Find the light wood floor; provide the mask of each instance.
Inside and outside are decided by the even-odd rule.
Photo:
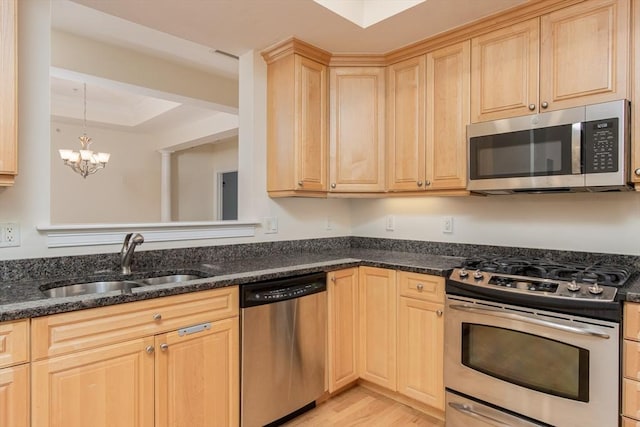
[[[295,419],[285,424],[286,427],[303,426],[338,426],[342,427],[355,426],[399,427],[404,426],[439,427],[444,427],[443,422],[407,406],[359,386],[357,386],[338,395],[321,404],[314,409],[301,415]]]

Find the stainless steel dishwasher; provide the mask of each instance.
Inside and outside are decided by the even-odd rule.
[[[267,425],[276,425],[315,406],[315,400],[325,392],[325,363],[327,323],[326,273],[320,273],[241,286],[241,426],[246,427],[259,427]]]

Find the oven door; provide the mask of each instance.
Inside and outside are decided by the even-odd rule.
[[[619,425],[619,325],[616,323],[565,315],[454,296],[447,296],[445,324],[445,384],[447,388],[533,419],[556,426],[602,427]]]
[[[585,179],[582,162],[582,123],[585,119],[585,107],[571,109],[535,115],[474,124],[468,126],[469,160],[469,176],[468,189],[472,191],[584,187]]]

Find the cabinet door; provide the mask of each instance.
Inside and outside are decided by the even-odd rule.
[[[32,427],[152,427],[154,423],[154,369],[153,338],[149,337],[86,351],[74,353],[32,363]]]
[[[300,190],[311,191],[326,191],[327,163],[326,164],[327,155],[326,121],[327,109],[327,67],[314,61],[300,56],[296,56],[296,118],[298,122],[296,128],[297,134],[295,147],[297,151],[295,155],[296,165],[296,184]]]
[[[627,80],[629,24],[629,0],[589,0],[554,12],[541,17],[540,101],[542,107],[548,102],[548,110],[552,110],[627,98]]]
[[[387,189],[394,191],[415,191],[424,189],[425,171],[425,120],[426,64],[424,55],[389,66],[387,70],[388,85],[387,91]]]
[[[329,392],[332,393],[358,379],[359,375],[357,367],[358,343],[358,321],[359,311],[358,297],[359,293],[358,268],[352,268],[328,273],[328,329],[329,333],[328,354]]]
[[[17,59],[17,38],[16,34],[17,10],[17,0],[3,0],[0,4],[0,57],[0,105],[0,186],[12,185],[17,171]]]
[[[28,364],[24,364],[17,366],[8,368],[0,369],[0,427],[29,427],[29,368]]]
[[[172,332],[156,337],[156,427],[188,427],[195,426],[206,427],[210,426],[231,427],[239,425],[239,319],[236,317],[220,321],[209,323],[209,329],[191,333]]]
[[[399,298],[398,349],[398,392],[433,407],[444,410],[443,356],[444,348],[443,340],[444,334],[443,305],[404,297]]]
[[[385,113],[385,69],[377,67],[344,67],[342,68],[331,68],[330,75],[330,191],[339,192],[378,192],[384,190]]]
[[[385,269],[369,267],[361,267],[359,273],[360,334],[359,369],[361,378],[394,391],[396,390],[396,304],[397,300],[395,271]]]
[[[425,189],[430,190],[465,189],[467,181],[467,156],[466,127],[469,123],[470,71],[470,42],[463,42],[427,54],[427,103],[426,174]]]
[[[268,68],[267,99],[268,103],[267,132],[267,189],[271,196],[290,195],[294,192],[326,192],[327,165],[327,66],[296,54],[292,54],[269,64]]]
[[[477,122],[524,115],[537,112],[538,96],[539,31],[539,19],[534,19],[516,24],[472,39],[471,56],[471,122]]]

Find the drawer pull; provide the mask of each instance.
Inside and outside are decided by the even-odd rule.
[[[178,332],[179,336],[189,335],[192,334],[211,329],[211,322],[206,322],[208,323],[204,323],[185,328],[179,330]]]
[[[158,321],[162,319],[162,315],[159,313],[157,313],[153,315],[153,320]]]
[[[443,310],[437,310],[436,313],[437,316],[440,317],[443,315]]]
[[[148,345],[147,347],[146,345],[145,351],[149,354],[153,354],[154,352],[154,347],[150,345]]]
[[[169,347],[170,346],[166,343],[164,343],[160,345],[160,349],[163,351],[167,351],[167,350]]]
[[[425,286],[421,283],[419,283],[416,285],[416,289],[419,291],[423,291],[424,287]]]

